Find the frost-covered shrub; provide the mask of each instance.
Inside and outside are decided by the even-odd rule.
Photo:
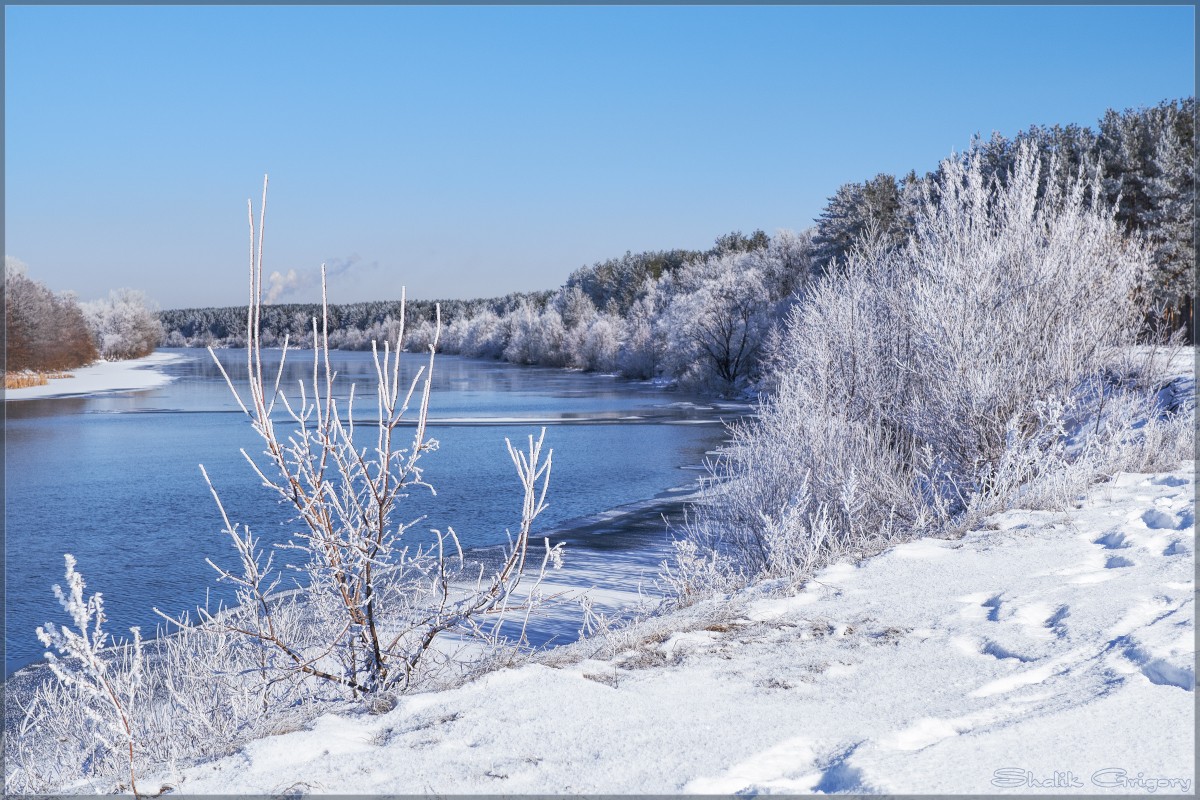
[[[58,682],[42,688],[30,708],[31,715],[40,715],[39,721],[56,729],[54,739],[58,756],[81,766],[76,779],[105,779],[122,771],[129,779],[128,786],[136,796],[135,751],[146,742],[144,719],[138,708],[144,702],[143,653],[139,628],[132,628],[133,642],[115,653],[105,652],[111,641],[102,624],[106,621],[102,596],[98,593],[85,598],[83,577],[75,570],[75,557],[65,554],[67,591],[56,584],[53,588],[56,597],[73,622],[74,629],[47,623],[36,631],[41,643],[57,652],[46,652],[50,668]],[[21,777],[28,782],[36,782],[36,776],[27,774]]]
[[[1139,315],[1134,296],[1149,264],[1144,247],[1123,239],[1118,226],[1088,183],[1056,181],[1039,197],[1040,162],[1027,147],[1003,185],[986,181],[977,156],[944,162],[939,181],[929,189],[910,242],[899,251],[868,242],[853,250],[843,268],[817,282],[791,311],[771,357],[775,392],[755,419],[742,426],[717,470],[725,480],[711,487],[696,525],[709,536],[718,528],[727,551],[753,571],[792,575],[841,550],[872,550],[901,534],[930,530],[969,508],[972,497],[995,491],[1006,455],[1031,447],[1040,452],[1057,440],[1046,431],[1045,404],[1073,405],[1076,389],[1102,372],[1136,337]],[[796,557],[796,546],[817,549]],[[1036,471],[1016,470],[1025,481]]]
[[[735,590],[745,584],[746,577],[729,559],[723,558],[710,542],[701,545],[693,537],[672,541],[673,552],[668,560],[662,562],[659,574],[659,581],[670,598],[680,606],[685,606],[711,595]]]
[[[328,311],[322,267],[322,320],[312,319],[312,339],[321,346],[314,354],[313,379],[291,398],[261,367],[261,241],[253,242],[245,372],[248,393],[239,392],[214,356],[234,396],[264,448],[259,462],[247,456],[267,492],[293,512],[295,528],[286,549],[298,553],[304,580],[298,593],[276,591],[282,576],[249,528],[232,522],[209,482],[238,563],[233,568],[213,565],[222,579],[234,584],[239,608],[253,610],[243,621],[231,623],[202,611],[203,624],[236,630],[258,647],[271,678],[323,682],[351,697],[411,688],[438,654],[434,645],[444,634],[484,635],[484,615],[500,620],[524,573],[530,527],[545,505],[551,457],[542,458],[542,440],[530,437],[528,452],[507,446],[523,488],[521,523],[495,573],[460,582],[463,557],[454,530],[430,531],[423,538],[411,530],[419,521],[399,520],[401,505],[410,492],[429,488],[419,461],[439,444],[428,436],[426,426],[436,349],[436,330],[427,365],[403,384],[400,373],[402,327],[381,348],[373,344],[377,412],[370,426],[356,426],[353,414],[354,387],[344,405],[335,398],[335,375],[329,360]],[[294,428],[286,437],[279,433],[274,415],[277,405]],[[415,426],[401,427],[415,399]],[[289,630],[283,620],[301,618],[305,624]]]

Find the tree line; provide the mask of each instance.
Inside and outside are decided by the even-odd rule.
[[[1078,178],[1101,185],[1096,200],[1115,211],[1115,218],[1124,234],[1143,238],[1152,251],[1151,276],[1145,300],[1155,319],[1171,328],[1186,328],[1188,339],[1194,341],[1194,209],[1195,97],[1191,97],[1146,108],[1107,111],[1094,129],[1077,125],[1032,126],[1010,139],[995,133],[988,139],[977,138],[959,161],[978,158],[981,179],[1006,186],[1022,148],[1028,148],[1048,164],[1052,159],[1059,168],[1042,172],[1036,197],[1043,198],[1051,181],[1061,190]],[[921,178],[913,171],[900,179],[884,172],[862,183],[848,183],[839,188],[817,220],[814,265],[824,271],[834,262],[843,261],[854,242],[868,235],[896,248],[912,237],[924,192],[931,190],[935,196],[946,169],[945,163]]]
[[[1049,167],[1039,172],[1038,199],[1081,180],[1098,188],[1085,201],[1113,208],[1119,230],[1144,242],[1151,253],[1149,275],[1137,287],[1145,323],[1160,330],[1183,330],[1188,341],[1194,341],[1193,311],[1195,99],[1186,97],[1147,108],[1108,111],[1094,128],[1075,125],[1033,126],[1012,137],[975,138],[967,151],[920,177],[915,170],[900,178],[886,173],[841,186],[807,230],[725,234],[705,251],[680,249],[631,253],[579,268],[554,292],[514,293],[499,299],[441,302],[440,352],[613,373],[636,379],[662,379],[689,388],[726,394],[741,392],[760,378],[769,346],[788,310],[814,281],[845,267],[850,251],[865,244],[891,252],[914,237],[926,202],[937,204],[948,166],[974,160],[981,181],[1006,186],[1021,152],[1028,150]],[[171,310],[162,314],[167,346],[241,346],[245,308]],[[369,348],[371,339],[395,338],[400,318],[398,302],[379,301],[330,306],[331,346],[347,349]],[[311,346],[311,321],[319,306],[296,304],[264,307],[263,344],[280,345],[285,335],[298,346]],[[434,302],[409,302],[405,347],[418,351],[434,340]]]

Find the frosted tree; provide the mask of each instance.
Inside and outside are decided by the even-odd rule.
[[[163,327],[150,302],[142,292],[126,288],[112,291],[107,299],[89,302],[83,305],[83,310],[94,339],[101,354],[108,361],[142,357],[151,353],[163,338]]]
[[[880,237],[891,246],[900,246],[908,232],[903,225],[900,187],[893,176],[882,173],[863,183],[848,183],[841,186],[829,201],[817,222],[817,231],[814,238],[815,252],[815,265],[820,271],[828,270],[838,259],[843,259],[855,242],[868,232]]]
[[[1145,216],[1157,268],[1154,283],[1155,300],[1166,307],[1169,324],[1174,321],[1170,317],[1190,313],[1195,283],[1195,139],[1194,126],[1195,104],[1193,97],[1179,113],[1166,113],[1154,141],[1150,174],[1145,183],[1148,209]]]
[[[617,356],[618,367],[622,375],[629,378],[646,379],[656,377],[665,349],[665,335],[658,323],[660,295],[654,282],[648,280],[644,285],[642,295],[634,302],[625,324],[625,334]]]
[[[97,355],[85,317],[72,294],[55,294],[42,284],[29,278],[24,263],[6,256],[4,291],[6,369],[10,371],[23,370],[62,370],[86,365],[96,359]]]
[[[484,309],[478,314],[466,320],[460,348],[460,352],[467,356],[498,359],[503,357],[512,336],[513,324],[511,319],[501,317],[490,309]]]
[[[663,316],[664,327],[669,331],[669,369],[684,382],[713,387],[723,391],[733,391],[743,388],[757,365],[758,354],[771,324],[770,308],[761,271],[746,264],[752,257],[745,254],[731,254],[709,259],[702,269],[708,273],[693,290],[678,292]]]
[[[587,325],[574,329],[577,333],[573,339],[572,362],[579,369],[609,372],[617,369],[622,337],[624,326],[619,318],[602,313],[593,316]]]
[[[766,247],[755,251],[749,261],[761,272],[768,296],[773,301],[783,300],[800,291],[809,282],[814,256],[814,245],[815,227],[798,233],[784,229],[776,232]]]
[[[519,364],[539,364],[549,366],[566,366],[569,358],[566,348],[566,330],[559,312],[552,307],[539,310],[529,303],[525,302],[510,315],[511,333],[503,354],[506,361]]]
[[[552,298],[549,305],[557,311],[566,329],[575,329],[587,326],[597,312],[595,305],[579,286],[566,286],[558,291]]]

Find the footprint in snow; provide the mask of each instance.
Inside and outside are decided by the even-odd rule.
[[[1128,559],[1121,556],[1114,555],[1108,558],[1105,564],[1105,569],[1112,569],[1129,567],[1134,566],[1134,563]]]
[[[1169,556],[1188,555],[1189,551],[1181,540],[1175,540],[1162,551],[1162,555]]]
[[[1150,653],[1131,643],[1127,643],[1123,651],[1124,656],[1135,664],[1146,678],[1153,684],[1174,686],[1189,691],[1194,691],[1195,681],[1194,667],[1186,666],[1180,666],[1172,664],[1161,658],[1156,658]]]
[[[998,622],[999,618],[1001,602],[1001,594],[996,594],[980,604],[983,608],[988,608],[989,612],[987,617],[988,621]]]
[[[1181,526],[1180,520],[1174,515],[1157,509],[1151,509],[1146,511],[1141,515],[1141,519],[1148,529],[1178,529],[1185,526]]]
[[[1123,532],[1115,530],[1109,532],[1094,540],[1094,544],[1100,545],[1106,549],[1122,549],[1130,546]]]
[[[1178,487],[1186,485],[1191,482],[1186,478],[1179,476],[1168,475],[1152,479],[1148,482],[1153,485],[1172,487]]]
[[[1177,529],[1181,530],[1192,527],[1194,525],[1195,519],[1194,510],[1190,508],[1186,508],[1180,512],[1179,524]]]
[[[1022,655],[1011,650],[993,641],[986,641],[981,649],[981,653],[991,656],[999,660],[1010,659],[1014,659],[1022,663],[1028,663],[1035,660],[1034,658]]]
[[[848,759],[852,756],[859,745],[855,744],[835,755],[822,770],[820,779],[813,788],[812,792],[829,794],[840,793],[856,793],[861,794],[866,787],[862,770],[847,763]]]
[[[1064,620],[1070,615],[1069,606],[1063,605],[1056,610],[1054,614],[1045,620],[1044,626],[1052,630],[1060,638],[1067,634],[1067,629]]]

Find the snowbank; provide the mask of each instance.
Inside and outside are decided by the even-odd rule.
[[[958,541],[920,540],[858,564],[834,564],[796,596],[750,598],[722,616],[715,608],[706,622],[659,627],[607,659],[586,658],[586,642],[536,664],[496,672],[458,689],[403,697],[387,714],[324,715],[309,728],[258,740],[232,756],[139,781],[145,790],[168,784],[183,794],[352,793],[810,793],[1194,793],[1194,464],[1167,475],[1120,475],[1070,513],[1008,511]]]
[[[47,385],[5,390],[5,400],[43,399],[69,397],[116,391],[126,391],[153,388],[169,382],[172,378],[162,373],[158,368],[165,364],[183,358],[180,354],[166,353],[155,353],[142,358],[124,361],[107,362],[101,361],[89,366],[72,370],[70,378],[52,379]]]

